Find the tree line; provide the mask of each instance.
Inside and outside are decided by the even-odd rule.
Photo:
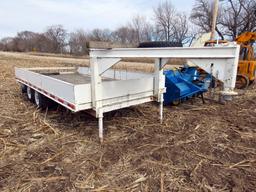
[[[227,39],[231,40],[235,40],[237,36],[247,31],[256,32],[256,0],[220,0],[219,12],[217,22],[216,30],[219,36],[222,40]],[[210,32],[212,24],[213,4],[208,1],[210,0],[196,0],[196,3],[192,10],[190,18],[191,22],[196,25],[201,32]]]
[[[69,33],[62,25],[56,25],[48,27],[44,33],[37,33],[30,31],[24,31],[20,32],[14,37],[9,37],[3,38],[0,42],[0,50],[5,51],[28,52],[34,51],[37,52],[60,53],[67,53],[77,55],[81,55],[88,54],[88,48],[86,42],[91,41],[104,41],[115,42],[123,44],[130,44],[135,46],[142,42],[149,41],[160,41],[173,42],[185,44],[189,44],[197,34],[211,31],[213,5],[213,1],[205,0],[196,0],[190,15],[177,11],[171,2],[172,1],[167,1],[159,3],[153,10],[153,19],[150,20],[144,16],[138,15],[133,17],[131,21],[115,30],[103,29],[95,29],[91,31],[86,31],[82,29]],[[223,0],[220,4],[219,10],[220,9],[217,23],[216,30],[220,38],[233,40],[240,34],[246,31],[256,31],[256,0]]]

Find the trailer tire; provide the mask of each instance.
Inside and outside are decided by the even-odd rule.
[[[250,82],[248,77],[246,75],[238,74],[237,77],[236,84],[236,88],[239,89],[247,89],[249,85]]]
[[[153,48],[168,47],[182,47],[182,43],[176,42],[166,42],[160,41],[156,41],[154,42],[143,42],[139,44],[138,48]]]
[[[21,91],[23,94],[27,92],[27,86],[23,84],[21,84],[20,88],[21,86]]]
[[[48,107],[49,99],[40,93],[36,91],[35,91],[34,95],[34,99],[35,103],[36,104],[38,108],[40,108],[44,109]]]
[[[28,99],[32,102],[34,102],[34,95],[35,91],[31,88],[28,86],[27,87],[26,92]]]

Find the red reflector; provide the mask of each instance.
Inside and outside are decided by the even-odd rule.
[[[62,103],[64,103],[64,100],[58,98],[58,101]]]
[[[68,103],[68,107],[69,107],[74,110],[75,110],[75,105]]]

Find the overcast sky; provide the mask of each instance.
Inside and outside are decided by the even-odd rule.
[[[29,30],[37,32],[41,32],[45,31],[47,26],[59,24],[63,25],[68,31],[72,31],[78,29],[90,30],[94,28],[107,28],[114,29],[128,22],[134,15],[138,14],[143,15],[151,19],[153,16],[152,8],[157,6],[159,2],[164,0],[0,0],[0,38],[8,36],[15,36],[18,31]],[[171,0],[171,1],[177,10],[189,13],[192,7],[194,0]]]

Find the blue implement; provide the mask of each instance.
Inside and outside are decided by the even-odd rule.
[[[199,71],[197,67],[185,67],[179,70],[169,70],[164,72],[164,73],[166,80],[166,92],[164,95],[164,104],[167,105],[172,104],[178,101],[182,101],[197,95],[200,95],[208,91],[212,77],[208,74],[206,74],[202,80],[202,76]]]

